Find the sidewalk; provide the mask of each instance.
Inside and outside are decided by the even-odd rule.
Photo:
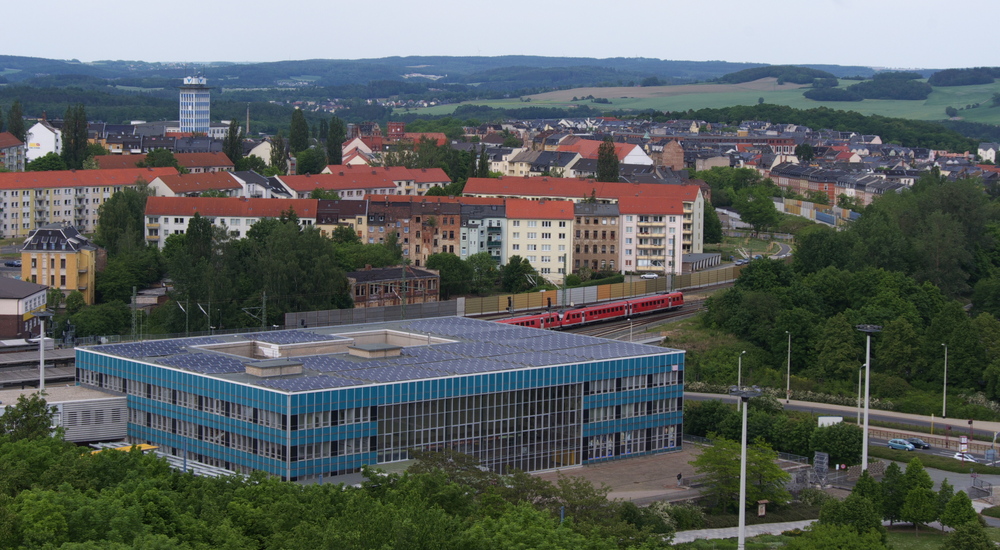
[[[696,530],[678,532],[674,537],[673,544],[682,543],[705,539],[725,539],[738,537],[738,527]],[[784,531],[795,529],[804,529],[817,520],[803,520],[801,521],[787,522],[768,524],[747,525],[745,529],[747,538],[764,534],[779,534]]]

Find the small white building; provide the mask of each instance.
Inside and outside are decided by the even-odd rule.
[[[61,155],[62,144],[61,137],[61,131],[50,124],[48,121],[43,120],[38,122],[27,131],[25,136],[26,144],[25,158],[26,162],[30,162],[47,154],[53,152]]]

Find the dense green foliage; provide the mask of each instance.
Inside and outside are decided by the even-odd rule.
[[[852,90],[840,88],[815,88],[804,91],[803,96],[814,101],[843,101],[848,102],[861,101],[865,98],[860,94]]]
[[[929,84],[903,78],[875,78],[875,79],[854,84],[848,87],[846,91],[855,93],[866,99],[926,100],[933,88]]]
[[[617,156],[613,140],[609,137],[606,137],[598,148],[597,171],[596,181],[603,182],[617,182],[619,179],[619,160]]]
[[[215,549],[314,548],[468,550],[541,548],[601,550],[666,548],[679,519],[692,516],[676,506],[661,511],[607,500],[608,488],[597,488],[578,478],[562,477],[555,484],[518,472],[506,477],[481,470],[471,457],[454,453],[423,453],[410,473],[387,475],[366,469],[364,482],[354,487],[331,483],[307,485],[280,481],[262,473],[224,478],[198,477],[170,469],[163,459],[137,450],[92,452],[63,441],[59,432],[50,436],[51,411],[43,399],[36,394],[8,407],[0,422],[0,546],[6,548],[172,548]]]
[[[980,67],[976,68],[947,69],[936,72],[928,78],[928,83],[933,86],[961,86],[993,83],[995,78],[1000,72],[1000,68],[992,67]]]
[[[691,463],[697,473],[702,475],[701,481],[706,486],[702,494],[711,504],[714,509],[721,511],[739,510],[739,494],[741,461],[739,441],[716,438],[711,446],[705,447]],[[790,496],[784,485],[791,477],[776,463],[777,453],[761,440],[747,446],[747,472],[746,503],[751,506],[760,500],[768,500],[773,505],[779,507],[790,502]]]
[[[826,71],[797,66],[785,65],[774,65],[747,69],[724,75],[717,80],[721,82],[734,84],[754,81],[763,78],[777,78],[779,83],[786,82],[801,84],[811,84],[815,78],[836,78],[833,74]]]
[[[704,323],[740,337],[749,353],[744,362],[757,366],[752,382],[783,387],[787,331],[792,334],[793,389],[852,395],[865,352],[865,336],[853,328],[859,324],[878,324],[884,328],[873,340],[873,389],[876,397],[892,400],[902,410],[926,413],[929,402],[913,389],[941,392],[944,343],[949,347],[948,384],[952,391],[984,391],[991,399],[1000,395],[1000,361],[995,351],[1000,340],[1000,284],[995,283],[1000,260],[994,236],[1000,213],[978,182],[965,180],[949,183],[930,173],[905,192],[886,194],[865,209],[860,220],[842,232],[816,227],[799,233],[792,267],[769,259],[750,262],[733,288],[709,299]],[[717,349],[690,357],[689,373],[696,380],[730,384],[738,348]],[[972,295],[975,317],[970,317],[956,299]],[[984,410],[970,407],[957,414],[983,416]]]

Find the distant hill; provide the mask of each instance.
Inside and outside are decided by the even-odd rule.
[[[139,61],[101,61],[90,63],[12,56],[0,56],[0,74],[13,84],[49,76],[81,75],[110,80],[116,84],[151,88],[170,86],[185,75],[199,73],[210,79],[210,86],[222,88],[241,88],[362,85],[371,81],[388,80],[433,83],[473,84],[489,89],[500,90],[605,85],[626,85],[656,76],[664,85],[710,80],[747,69],[769,66],[759,63],[734,63],[722,61],[680,61],[645,58],[604,58],[521,56],[475,57],[471,56],[418,56],[352,60],[311,59],[264,63],[151,63]],[[851,74],[870,75],[874,72],[870,67],[818,65],[804,67],[809,70],[824,70],[838,76]]]

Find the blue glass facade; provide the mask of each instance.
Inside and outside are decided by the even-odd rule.
[[[316,329],[360,340],[387,338],[404,341],[398,358],[363,359],[345,353],[343,339],[316,343],[302,342],[269,347],[263,336],[223,336],[208,342],[166,341],[154,349],[138,349],[139,343],[77,349],[77,368],[79,383],[127,394],[130,440],[157,444],[172,454],[239,471],[263,470],[286,479],[305,480],[357,471],[361,466],[409,459],[409,450],[449,448],[472,454],[490,469],[535,471],[679,449],[681,442],[684,352],[457,318],[442,320]],[[274,377],[249,375],[253,366],[262,363],[255,350],[242,359],[232,352],[237,347],[276,350],[305,367],[300,372]],[[246,373],[230,365],[246,362]],[[308,390],[277,388],[324,386]],[[184,369],[167,363],[190,365]]]

